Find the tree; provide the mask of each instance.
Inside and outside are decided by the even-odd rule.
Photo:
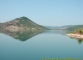
[[[78,33],[83,34],[83,29],[81,28],[77,29],[77,31]]]

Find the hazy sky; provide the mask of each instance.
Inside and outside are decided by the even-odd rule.
[[[21,17],[24,16],[28,17],[28,18],[37,23],[41,25],[52,26],[57,26],[70,25],[83,24],[83,0],[0,0],[0,22],[4,22],[12,20],[15,18]]]

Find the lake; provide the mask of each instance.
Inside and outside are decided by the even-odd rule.
[[[16,38],[17,36],[16,37],[15,33],[10,34],[0,33],[0,60],[53,60],[55,58],[77,58],[81,59],[79,58],[83,59],[83,40],[79,40],[75,39],[69,37],[64,34],[63,33],[62,35],[63,31],[55,30],[56,31],[52,30],[54,31],[50,30],[52,31],[45,31],[41,33],[32,35],[29,33],[28,35],[28,33],[25,35],[24,33],[24,36],[28,36],[27,37],[30,35],[30,36],[29,38],[24,37],[23,36],[22,38],[23,34],[18,36],[22,36],[20,38]]]

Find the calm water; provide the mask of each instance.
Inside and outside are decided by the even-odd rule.
[[[14,35],[14,34],[11,36],[10,36],[7,34],[0,33],[0,60],[42,60],[43,56],[45,58],[79,58],[83,59],[83,42],[81,39],[80,41],[76,39],[73,39],[63,34],[60,33],[63,31],[46,31],[43,33],[41,33],[32,37],[31,37],[25,41],[20,41],[19,39],[15,39],[13,35]]]

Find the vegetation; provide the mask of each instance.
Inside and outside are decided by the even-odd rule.
[[[15,27],[21,28],[22,29],[27,28],[27,30],[44,30],[48,29],[44,27],[35,23],[26,17],[22,16],[24,17],[17,18],[11,21],[3,23],[3,25],[2,25],[3,29],[6,27],[8,27],[13,25]],[[9,29],[13,28],[14,30],[16,29],[12,27]],[[3,26],[5,26],[4,28]]]
[[[75,32],[72,31],[69,33],[73,34]]]
[[[31,25],[30,22],[26,20],[20,19],[18,23],[17,24],[18,26],[23,25],[25,27],[33,27],[32,23]]]
[[[77,29],[77,31],[78,33],[83,34],[83,29],[81,28],[79,29]]]
[[[41,28],[42,29],[46,29],[46,28],[35,23],[26,17],[19,17],[21,18],[17,18],[15,19],[20,20],[16,23],[18,26],[22,25],[24,27],[34,28],[37,29]]]
[[[83,34],[83,29],[81,28],[78,29],[74,31],[69,32],[74,34],[76,34],[74,33],[79,34]]]

